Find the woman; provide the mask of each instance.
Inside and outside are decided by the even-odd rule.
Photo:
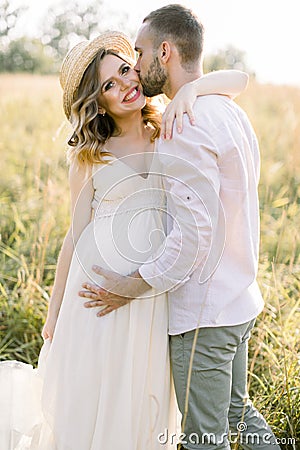
[[[42,389],[38,384],[43,378],[42,399],[42,410],[39,410],[39,399],[30,416],[30,407],[26,408],[27,424],[19,423],[10,435],[10,448],[2,444],[1,448],[55,450],[116,450],[142,450],[175,449],[175,441],[162,446],[157,437],[167,429],[170,434],[175,433],[177,412],[172,387],[169,363],[167,325],[167,306],[165,296],[148,292],[144,301],[132,302],[99,320],[94,309],[84,308],[84,300],[77,294],[87,277],[100,285],[102,280],[92,272],[92,263],[125,274],[131,273],[159,247],[164,227],[163,209],[165,200],[156,160],[153,156],[156,140],[160,131],[160,117],[154,106],[147,102],[142,92],[137,73],[133,69],[134,51],[126,36],[117,32],[108,32],[93,40],[80,43],[69,52],[62,65],[61,78],[64,110],[74,129],[69,143],[72,225],[65,238],[59,258],[48,314],[42,334],[45,340],[39,362],[39,374],[32,392]],[[226,72],[210,82],[208,77],[197,81],[197,95],[216,92],[227,94],[235,92]],[[28,372],[28,367],[4,363],[1,369],[29,373],[24,379],[25,386],[34,374]],[[247,84],[243,73],[230,73],[238,82]],[[172,117],[176,114],[170,104],[168,112]]]

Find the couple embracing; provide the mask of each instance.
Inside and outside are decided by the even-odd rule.
[[[150,13],[144,20],[135,43],[138,60],[128,39],[122,33],[110,32],[75,46],[66,56],[61,71],[64,111],[74,130],[69,145],[72,224],[63,242],[43,335],[45,342],[39,359],[40,411],[27,413],[36,419],[30,431],[12,430],[9,448],[50,450],[145,450],[176,449],[176,435],[182,437],[181,447],[188,449],[230,449],[229,432],[239,432],[241,445],[248,449],[277,449],[275,438],[264,419],[249,401],[247,391],[247,344],[256,317],[264,306],[256,281],[259,234],[259,215],[257,189],[259,174],[259,152],[256,137],[246,115],[231,99],[247,85],[247,75],[234,71],[202,75],[203,26],[191,11],[181,5],[169,5]],[[162,135],[159,139],[161,124],[160,112],[150,98],[163,93],[172,100],[165,114]],[[178,427],[177,403],[182,416],[181,431]],[[249,442],[247,433],[259,438]],[[175,115],[177,119],[173,129],[170,124]]]

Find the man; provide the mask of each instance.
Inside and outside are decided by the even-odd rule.
[[[107,277],[108,287],[107,291],[96,286],[84,285],[89,291],[80,295],[93,299],[86,306],[106,306],[100,315],[105,315],[143,293],[152,286],[159,291],[168,291],[170,314],[170,343],[172,366],[178,403],[183,416],[183,447],[187,449],[230,449],[228,423],[234,440],[240,442],[244,449],[279,449],[275,438],[266,422],[248,399],[247,386],[247,343],[256,317],[263,309],[263,301],[256,281],[259,235],[259,214],[257,192],[259,173],[259,152],[255,135],[245,113],[233,102],[222,95],[198,97],[194,107],[195,124],[191,125],[186,119],[182,133],[174,130],[172,140],[159,141],[158,152],[163,164],[164,183],[168,198],[168,209],[174,219],[166,239],[164,251],[127,278],[96,267],[96,272]],[[168,5],[151,13],[145,18],[137,36],[136,47],[139,57],[136,66],[145,94],[150,97],[164,92],[171,99],[183,85],[196,79],[202,75],[203,26],[191,11],[180,5]],[[109,285],[114,286],[117,295],[110,292]]]

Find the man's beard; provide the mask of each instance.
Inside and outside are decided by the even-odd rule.
[[[148,97],[152,97],[163,93],[163,88],[165,85],[167,80],[167,76],[164,70],[161,66],[157,57],[155,57],[150,65],[149,69],[146,75],[142,79],[140,76],[141,85],[142,83],[143,91],[144,95]]]

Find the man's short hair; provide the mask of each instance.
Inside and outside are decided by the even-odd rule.
[[[201,57],[203,49],[203,41],[204,27],[194,13],[189,9],[181,5],[175,4],[171,4],[153,11],[145,17],[143,23],[148,22],[150,31],[153,35],[153,47],[155,51],[164,40],[170,40],[176,47],[179,53],[182,67],[188,70],[193,68],[199,61]]]

